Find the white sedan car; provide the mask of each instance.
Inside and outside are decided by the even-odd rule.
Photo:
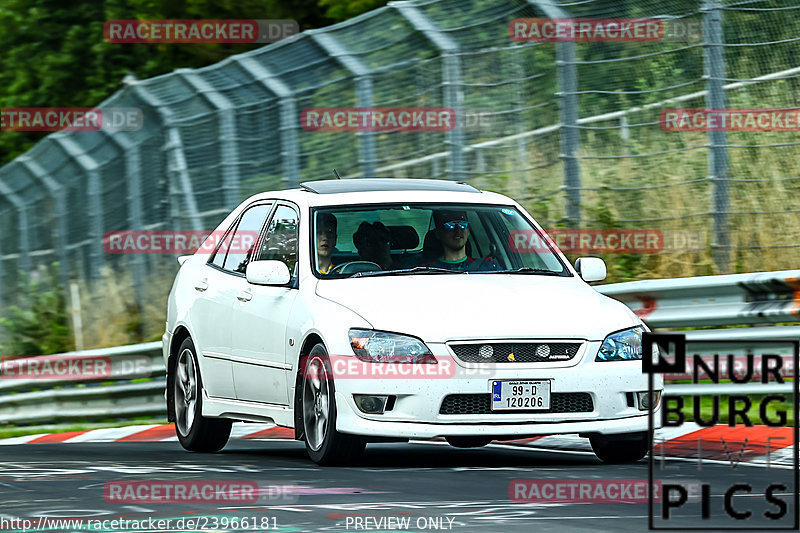
[[[637,461],[646,455],[649,446],[648,411],[651,402],[659,421],[661,378],[656,378],[656,392],[649,395],[647,375],[642,373],[642,322],[625,305],[601,295],[586,283],[605,279],[606,267],[600,258],[581,258],[573,268],[528,213],[512,199],[460,183],[434,180],[362,179],[307,182],[300,189],[262,193],[243,202],[216,228],[219,242],[181,260],[182,264],[170,294],[163,354],[168,368],[167,393],[168,412],[184,449],[217,452],[227,443],[233,421],[267,422],[293,429],[297,439],[304,440],[310,459],[321,464],[347,463],[363,452],[366,443],[441,437],[456,447],[479,447],[491,442],[543,435],[576,433],[589,438],[598,457],[607,462]]]

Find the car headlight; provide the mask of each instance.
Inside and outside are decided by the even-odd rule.
[[[385,332],[371,330],[351,329],[349,335],[352,348],[356,356],[363,361],[379,363],[412,363],[437,364],[436,360],[426,345],[420,340],[414,337]]]
[[[610,334],[605,338],[598,351],[595,361],[607,361],[638,360],[642,360],[642,334],[644,330],[640,325],[633,328]]]

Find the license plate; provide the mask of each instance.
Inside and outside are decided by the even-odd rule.
[[[492,381],[492,397],[491,410],[548,410],[550,406],[550,380],[526,380],[524,381]]]

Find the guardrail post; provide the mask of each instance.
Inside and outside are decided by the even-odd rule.
[[[729,202],[729,166],[727,150],[727,136],[725,131],[708,131],[710,145],[709,160],[709,170],[713,185],[712,209],[714,213],[712,251],[717,270],[721,273],[730,273],[730,243],[728,222]],[[706,106],[710,109],[726,109],[727,105],[724,86],[725,76],[724,46],[721,5],[719,0],[705,0],[703,10],[703,33],[706,39],[704,56],[707,94],[706,95]]]
[[[236,143],[236,124],[233,110],[236,108],[229,99],[219,92],[209,83],[195,72],[188,69],[180,69],[175,72],[185,80],[217,110],[221,156],[221,162],[223,181],[223,195],[226,208],[231,210],[237,206],[241,201],[238,147]]]
[[[198,232],[204,230],[197,206],[183,148],[182,138],[179,130],[173,122],[173,112],[158,98],[146,89],[140,81],[131,81],[129,84],[138,97],[158,113],[166,130],[166,141],[164,149],[168,155],[167,164],[167,170],[170,176],[169,181],[171,217],[173,221],[180,219],[189,219],[188,227]],[[186,213],[184,214],[181,209],[181,197],[184,201]]]
[[[243,69],[268,90],[278,97],[280,109],[280,124],[281,156],[283,165],[284,181],[287,188],[296,188],[299,184],[299,155],[300,151],[297,133],[299,122],[299,116],[297,112],[294,94],[290,87],[271,73],[269,69],[250,56],[235,56],[231,59],[238,63]]]
[[[88,278],[93,279],[99,278],[100,266],[103,261],[103,216],[102,193],[101,189],[98,163],[90,156],[70,137],[64,134],[54,134],[53,139],[66,155],[74,160],[87,174],[87,212],[89,216],[89,235],[90,239],[87,270]]]
[[[561,123],[561,157],[564,163],[564,182],[567,193],[566,218],[569,227],[579,227],[581,218],[580,205],[580,189],[581,185],[579,160],[577,154],[579,147],[577,77],[575,43],[571,42],[557,42],[556,47],[556,61],[559,84],[559,95]],[[563,9],[546,0],[527,0],[530,5],[544,13],[549,19],[568,19],[572,16]]]
[[[54,213],[56,222],[54,230],[55,244],[55,249],[59,265],[59,280],[65,292],[69,281],[69,266],[66,246],[68,230],[68,220],[66,206],[66,192],[63,186],[51,177],[40,164],[32,159],[27,155],[22,155],[15,160],[26,170],[28,174],[41,184],[47,191],[53,203]]]
[[[446,143],[449,148],[450,169],[449,167],[450,180],[464,181],[464,160],[463,103],[464,97],[461,82],[461,69],[459,53],[459,47],[456,41],[444,32],[414,4],[406,1],[398,1],[387,4],[399,12],[415,29],[423,34],[440,52],[443,64],[442,78],[444,107],[453,109],[457,117],[456,127],[446,132]]]
[[[354,56],[334,37],[328,33],[309,31],[311,38],[330,56],[355,76],[357,103],[358,107],[368,108],[373,106],[373,97],[371,71],[361,60]],[[362,177],[375,177],[375,131],[360,131],[356,133],[359,143],[359,165],[362,171]]]

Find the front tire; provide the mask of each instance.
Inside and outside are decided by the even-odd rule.
[[[302,415],[305,443],[308,456],[316,463],[324,466],[346,464],[351,462],[361,456],[365,447],[365,440],[357,436],[340,433],[335,429],[337,416],[334,380],[326,348],[321,344],[316,344],[302,363],[300,406],[295,406],[302,409]]]
[[[202,416],[202,382],[198,366],[195,347],[190,337],[183,341],[179,349],[178,354],[173,360],[170,371],[171,379],[167,382],[173,396],[171,404],[178,440],[186,450],[197,452],[217,452],[225,446],[229,438],[232,426],[232,421],[227,419],[207,418]]]
[[[597,435],[590,437],[590,442],[593,450],[599,459],[606,463],[613,464],[631,463],[638,461],[648,454],[651,439],[649,432],[639,432],[616,435]]]

